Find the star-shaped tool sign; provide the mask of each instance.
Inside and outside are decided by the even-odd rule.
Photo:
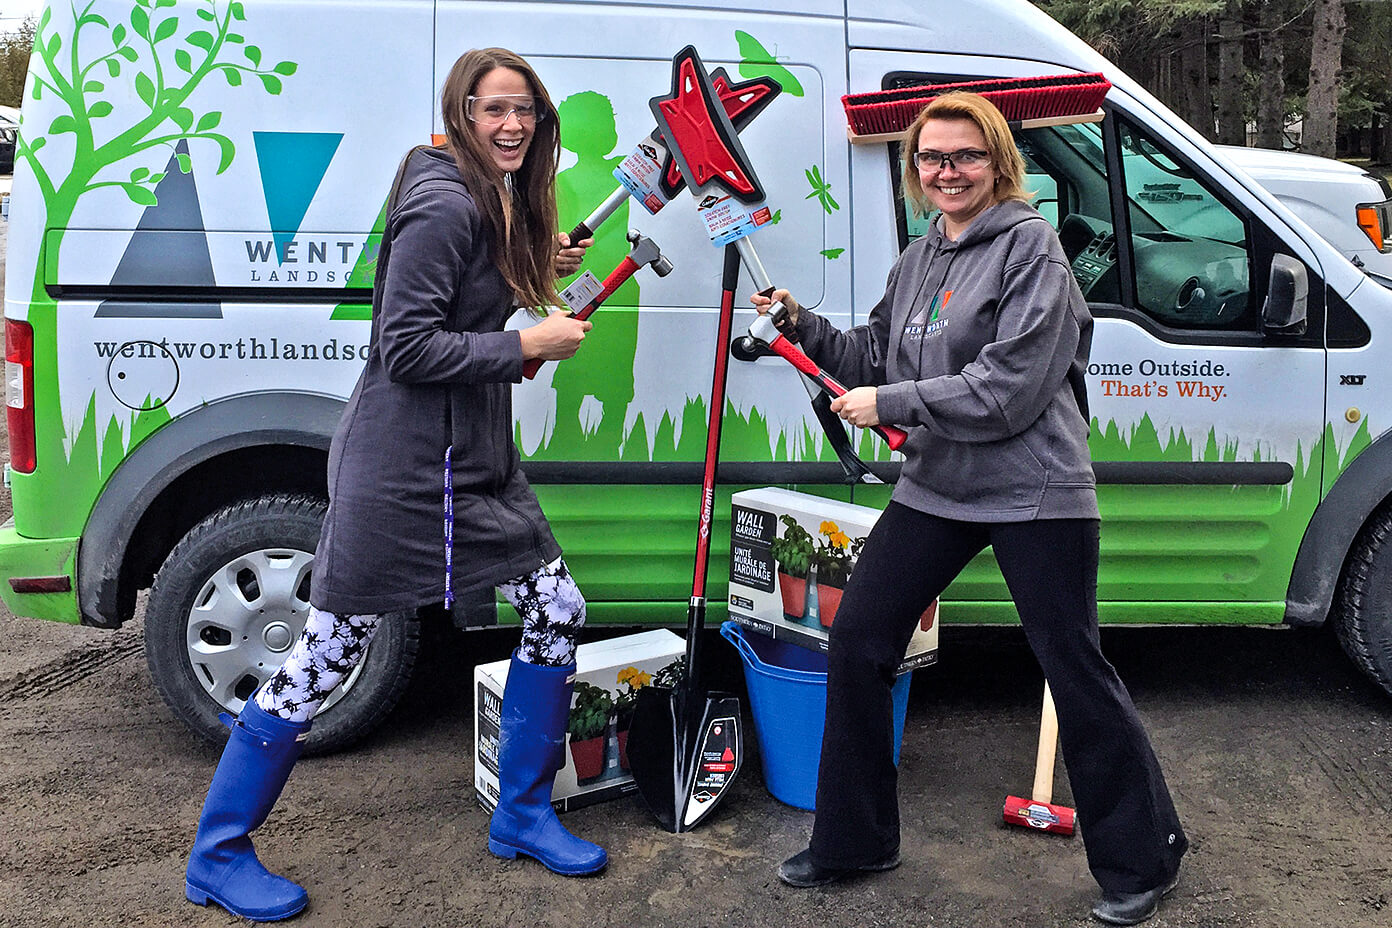
[[[719,100],[736,131],[740,132],[772,102],[782,90],[780,84],[771,77],[761,77],[738,83],[731,82],[724,68],[720,67],[711,72],[711,79]],[[662,178],[661,185],[663,193],[671,200],[686,187],[680,171],[669,150],[664,157],[661,174]]]
[[[730,118],[693,46],[687,46],[673,58],[673,86],[670,95],[650,99],[650,108],[658,121],[668,152],[697,196],[715,184],[743,202],[757,203],[763,200],[764,194]]]

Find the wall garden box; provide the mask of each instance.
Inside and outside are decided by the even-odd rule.
[[[732,500],[729,616],[744,626],[774,638],[824,652],[846,582],[853,570],[863,542],[879,515],[879,510],[779,488],[763,488],[734,493]],[[899,669],[903,672],[936,663],[938,642],[938,602],[926,607]]]
[[[674,682],[685,650],[685,640],[668,630],[660,629],[580,645],[577,651],[577,679],[570,713],[564,764],[555,781],[551,802],[560,812],[629,794],[636,789],[628,769],[626,750],[628,727],[638,688],[654,683],[670,685]],[[476,666],[475,786],[478,799],[489,812],[496,806],[499,783],[498,753],[499,723],[509,660]]]

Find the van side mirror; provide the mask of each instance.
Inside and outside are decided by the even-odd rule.
[[[1283,254],[1274,254],[1272,262],[1267,296],[1262,309],[1261,317],[1263,330],[1265,334],[1296,336],[1305,334],[1307,325],[1308,275],[1304,264],[1293,257]]]

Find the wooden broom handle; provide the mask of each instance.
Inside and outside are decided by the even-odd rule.
[[[1058,736],[1058,724],[1056,710],[1047,680],[1044,687],[1040,731],[1032,796],[1032,801],[1052,804],[1052,799],[1056,751]]]

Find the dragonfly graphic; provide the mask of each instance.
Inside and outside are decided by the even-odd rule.
[[[808,199],[817,198],[825,211],[828,215],[839,209],[839,205],[830,193],[831,185],[823,179],[819,166],[815,165],[804,171],[805,175],[813,191],[804,198]]]

